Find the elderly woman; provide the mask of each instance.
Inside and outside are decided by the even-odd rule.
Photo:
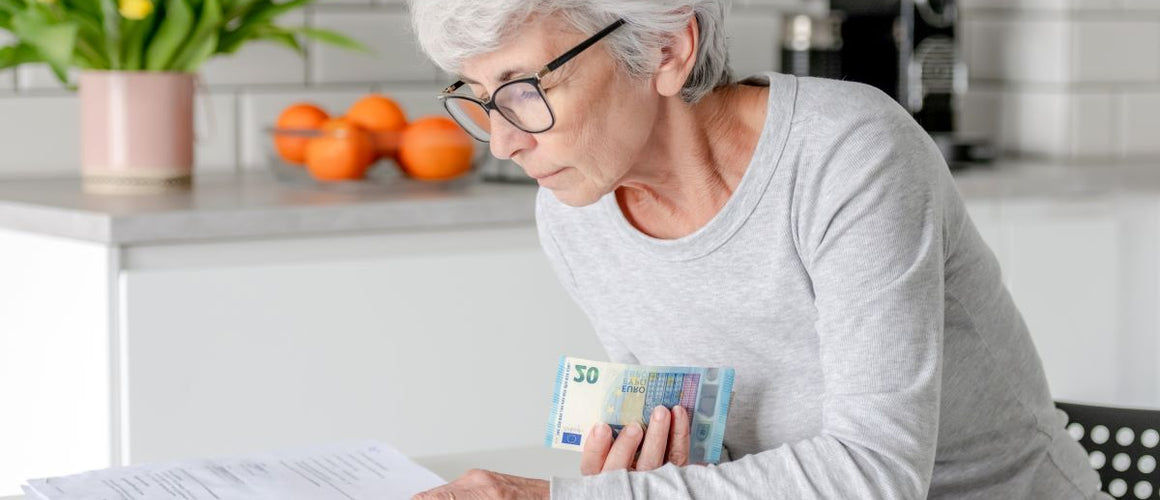
[[[418,498],[829,498],[889,498],[1076,499],[1097,497],[1097,478],[1082,449],[1066,432],[1025,325],[1001,279],[998,264],[970,220],[944,161],[929,137],[898,104],[877,90],[860,84],[766,73],[737,83],[730,78],[723,21],[729,0],[411,0],[413,24],[425,53],[459,79],[440,95],[452,116],[498,158],[511,158],[541,185],[535,211],[542,244],[563,285],[588,316],[612,361],[656,365],[734,366],[735,392],[724,442],[731,459],[715,465],[688,464],[688,419],[680,407],[658,408],[647,431],[631,425],[614,439],[606,425],[589,432],[579,478],[529,479],[478,470]]]

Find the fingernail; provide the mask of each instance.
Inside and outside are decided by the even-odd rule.
[[[593,431],[593,436],[600,438],[604,438],[608,436],[610,430],[608,426],[603,423],[597,423]]]
[[[662,406],[657,406],[654,410],[651,418],[655,419],[662,420],[667,417],[668,411]]]
[[[679,415],[684,416],[685,414],[685,410],[682,405],[678,405],[673,408],[674,413],[675,412],[679,412]]]
[[[637,435],[641,433],[641,428],[638,423],[633,423],[628,425],[622,432],[631,436]]]

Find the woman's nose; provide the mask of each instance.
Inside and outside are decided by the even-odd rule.
[[[497,111],[492,111],[489,115],[491,124],[490,145],[492,155],[500,159],[509,159],[518,152],[534,145],[535,140],[532,134],[519,129],[502,116]]]

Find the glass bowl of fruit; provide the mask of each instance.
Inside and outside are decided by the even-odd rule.
[[[267,154],[269,166],[276,177],[285,181],[313,184],[344,182],[393,182],[401,178],[429,181],[445,181],[470,177],[477,164],[487,156],[487,147],[481,147],[449,117],[434,115],[408,121],[400,107],[387,96],[372,94],[358,100],[343,116],[333,117],[320,107],[310,103],[296,103],[285,109],[274,126],[268,128]]]

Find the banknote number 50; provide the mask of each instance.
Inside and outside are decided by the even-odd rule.
[[[594,385],[597,381],[599,376],[599,371],[597,367],[588,367],[584,365],[577,365],[575,366],[577,373],[573,381],[578,382],[586,382]]]

